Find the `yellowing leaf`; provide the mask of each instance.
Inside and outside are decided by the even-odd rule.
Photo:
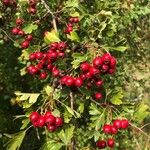
[[[51,32],[46,32],[44,39],[45,43],[49,44],[53,42],[59,42],[60,41],[59,36],[58,32],[57,34],[53,29]]]
[[[72,41],[74,41],[79,42],[80,40],[79,36],[78,35],[75,31],[73,31],[69,34],[67,34],[67,38],[68,38]]]

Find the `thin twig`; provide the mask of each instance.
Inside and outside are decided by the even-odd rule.
[[[131,127],[136,128],[137,129],[147,137],[150,138],[150,136],[149,136],[140,128],[139,128],[136,126],[130,123]]]
[[[15,41],[9,36],[5,30],[1,29],[1,30],[11,41],[15,43]]]
[[[50,13],[52,17],[53,26],[55,31],[57,32],[57,28],[56,21],[54,14],[50,9],[46,2],[43,0],[41,0],[41,1],[47,10],[49,14]]]

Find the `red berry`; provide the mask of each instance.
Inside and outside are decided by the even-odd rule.
[[[52,53],[47,53],[47,57],[50,59],[56,59],[58,57],[58,53],[56,52],[50,52]]]
[[[59,44],[58,42],[58,48],[59,50],[63,50],[67,47],[65,43],[64,42],[60,42]]]
[[[49,125],[55,125],[56,119],[53,115],[49,115],[51,116],[46,117],[46,123]]]
[[[40,75],[39,75],[41,80],[42,80],[46,79],[48,74],[45,72],[41,72]]]
[[[43,64],[42,63],[38,63],[35,67],[40,70],[41,69],[43,68]]]
[[[27,35],[26,40],[31,41],[33,40],[33,36],[31,35]]]
[[[110,63],[110,67],[113,68],[115,68],[116,64],[116,60],[115,57],[111,57]]]
[[[102,72],[107,72],[109,68],[109,66],[105,64],[103,64],[102,67]]]
[[[77,17],[73,18],[73,22],[76,23],[80,22],[79,21],[79,19],[80,18]]]
[[[39,116],[38,112],[33,112],[29,115],[31,116],[29,117],[31,122],[36,122],[38,120]]]
[[[20,30],[19,28],[15,27],[14,27],[11,32],[13,33],[11,34],[17,35]]]
[[[69,33],[73,31],[73,27],[69,26],[68,26],[66,31]]]
[[[36,9],[36,8],[31,6],[28,8],[28,12],[31,14],[35,14],[37,10]]]
[[[105,53],[102,57],[103,62],[106,64],[108,64],[109,63],[111,59],[111,55],[109,53]]]
[[[36,59],[42,59],[43,57],[43,53],[41,52],[36,52],[35,55],[36,55]]]
[[[24,21],[22,18],[18,18],[17,20],[16,18],[16,25],[19,26],[23,25]]]
[[[99,81],[95,81],[97,82],[95,83],[97,87],[101,87],[103,84],[103,80],[97,80]]]
[[[52,125],[47,125],[47,128],[49,132],[53,132],[56,131],[56,126]]]
[[[122,121],[121,119],[121,129],[127,129],[129,125],[129,121],[127,119],[123,119]]]
[[[110,137],[107,141],[107,143],[108,147],[109,147],[113,148],[115,143],[114,140],[115,139],[110,139]]]
[[[72,16],[69,20],[69,22],[73,23],[74,22],[74,18]]]
[[[56,67],[53,67],[52,71],[52,75],[55,77],[59,76],[60,74],[59,68],[58,70]]]
[[[83,84],[83,80],[79,77],[77,78],[75,78],[75,86],[77,87],[81,87]]]
[[[111,125],[105,124],[103,127],[103,132],[107,134],[111,134]]]
[[[65,83],[67,87],[68,86],[73,86],[75,82],[74,78],[70,76],[68,76]]]
[[[44,116],[39,116],[38,121],[37,122],[39,127],[43,127],[45,124],[46,120]]]
[[[103,62],[101,57],[96,57],[93,61],[93,65],[96,67],[98,67],[102,66]]]
[[[35,0],[29,0],[29,5],[33,7],[37,4],[37,1]]]
[[[29,41],[25,40],[21,45],[22,50],[23,49],[27,49],[29,46]]]
[[[115,69],[109,69],[108,72],[110,74],[114,74],[115,73]]]
[[[72,27],[73,27],[73,24],[72,23],[68,23],[67,26]]]
[[[117,134],[118,133],[118,129],[117,129],[113,126],[111,126],[111,134]]]
[[[106,141],[102,140],[98,140],[96,144],[96,146],[100,149],[106,148],[107,144],[106,146]]]
[[[33,75],[37,74],[39,70],[34,66],[32,66],[32,65],[28,67],[27,70],[31,75]]]
[[[36,57],[35,53],[31,53],[29,56],[29,60],[32,61],[36,59]]]
[[[38,126],[38,122],[32,122],[32,124],[36,129]]]
[[[69,76],[63,76],[61,79],[61,84],[64,85],[65,84],[68,77]]]
[[[103,97],[101,93],[95,93],[95,100],[101,100],[102,98]]]
[[[10,5],[10,0],[3,0],[3,2],[2,0],[3,4],[7,6]]]
[[[63,119],[60,117],[56,117],[56,122],[55,123],[56,127],[61,127],[63,124]]]
[[[86,75],[85,74],[81,74],[80,77],[83,81],[86,79]]]
[[[63,52],[58,52],[58,57],[60,57],[64,58],[65,57],[65,53]]]
[[[116,129],[120,129],[121,127],[121,120],[117,119],[113,121],[113,125]]]
[[[85,75],[87,79],[90,79],[94,76],[89,72],[87,72]]]
[[[22,30],[21,29],[18,33],[18,35],[23,36],[25,35],[25,32]]]
[[[80,67],[81,71],[85,72],[89,71],[90,67],[91,67],[89,63],[87,62],[85,62],[81,64]]]
[[[58,44],[59,43],[55,42],[50,45],[50,46],[52,50],[57,50],[58,46]]]
[[[47,111],[44,116],[46,117],[44,118],[46,118],[52,115],[53,114],[49,111]]]
[[[52,70],[53,66],[50,62],[47,66],[47,68],[50,72]]]
[[[99,69],[98,69],[94,67],[90,67],[89,71],[91,75],[96,75],[100,73]]]

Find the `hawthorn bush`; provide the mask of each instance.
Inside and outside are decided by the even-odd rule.
[[[149,150],[149,135],[145,127],[148,129],[149,105],[148,101],[149,77],[149,51],[150,45],[148,41],[149,37],[149,29],[150,5],[149,1],[109,0],[105,1],[101,0],[19,0],[2,0],[0,4],[1,8],[0,18],[1,24],[0,38],[1,50],[1,54],[0,58],[2,62],[0,66],[1,74],[0,93],[5,105],[1,109],[3,126],[1,127],[1,149],[15,150],[19,149],[26,150],[61,150],[66,149],[70,150],[111,149],[134,149]],[[13,116],[15,116],[15,122],[13,122]],[[10,126],[7,128],[8,120]],[[9,133],[15,133],[13,136]]]

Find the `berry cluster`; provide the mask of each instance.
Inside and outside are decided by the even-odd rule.
[[[21,28],[21,27],[24,23],[24,20],[22,18],[18,18],[17,20],[16,18],[16,23],[17,27],[13,27],[12,31],[11,31],[13,35],[23,37],[25,36],[25,40],[22,42],[21,47],[23,49],[25,49],[29,47],[29,45],[33,38],[32,35],[26,35],[25,33]]]
[[[78,28],[79,30],[79,23],[78,25],[79,21],[79,18],[77,17],[72,17],[69,19],[69,23],[67,25],[66,30],[65,28],[64,33],[69,34],[71,33],[69,32],[72,32],[74,28]]]
[[[102,57],[99,56],[95,58],[94,57],[93,64],[92,66],[90,63],[86,62],[81,63],[80,68],[81,72],[82,72],[79,77],[67,76],[63,76],[61,79],[61,84],[70,87],[74,86],[77,87],[81,87],[85,81],[87,88],[91,88],[92,86],[93,85],[97,87],[98,88],[102,87],[103,83],[103,81],[100,77],[101,74],[105,74],[107,73],[111,74],[115,72],[116,66],[116,59],[108,53],[107,53],[102,56]],[[102,95],[100,92],[95,92],[94,97],[95,100],[99,100],[102,99],[103,96]]]
[[[60,71],[53,63],[59,58],[63,58],[65,55],[64,50],[66,49],[67,45],[63,42],[58,42],[60,43],[55,42],[55,43],[50,44],[49,49],[48,51],[44,53],[45,52],[35,52],[30,54],[29,59],[32,63],[31,65],[27,67],[27,72],[32,75],[39,75],[40,79],[42,79],[42,80],[47,78],[49,70],[50,71],[51,71],[53,76],[56,77],[58,77],[60,75]]]
[[[56,129],[62,126],[63,126],[63,119],[60,117],[56,117],[49,111],[48,111],[43,115],[41,115],[37,112],[33,112],[29,115],[31,116],[29,117],[31,122],[35,128],[39,127],[43,128],[42,127],[46,126],[49,132],[53,132],[57,130]]]
[[[28,10],[29,13],[31,14],[35,14],[37,11],[36,7],[37,3],[37,0],[28,0],[29,5]]]
[[[117,134],[119,129],[127,129],[129,125],[129,121],[126,119],[121,119],[123,120],[117,119],[115,120],[114,120],[112,125],[110,124],[105,124],[103,127],[103,132],[106,134],[116,135]],[[99,149],[106,148],[107,146],[113,148],[115,144],[115,143],[114,139],[108,139],[107,142],[104,140],[98,140],[96,144]]]
[[[17,2],[16,4],[16,0],[2,0],[2,3],[6,6],[14,6],[12,5],[16,6]]]

